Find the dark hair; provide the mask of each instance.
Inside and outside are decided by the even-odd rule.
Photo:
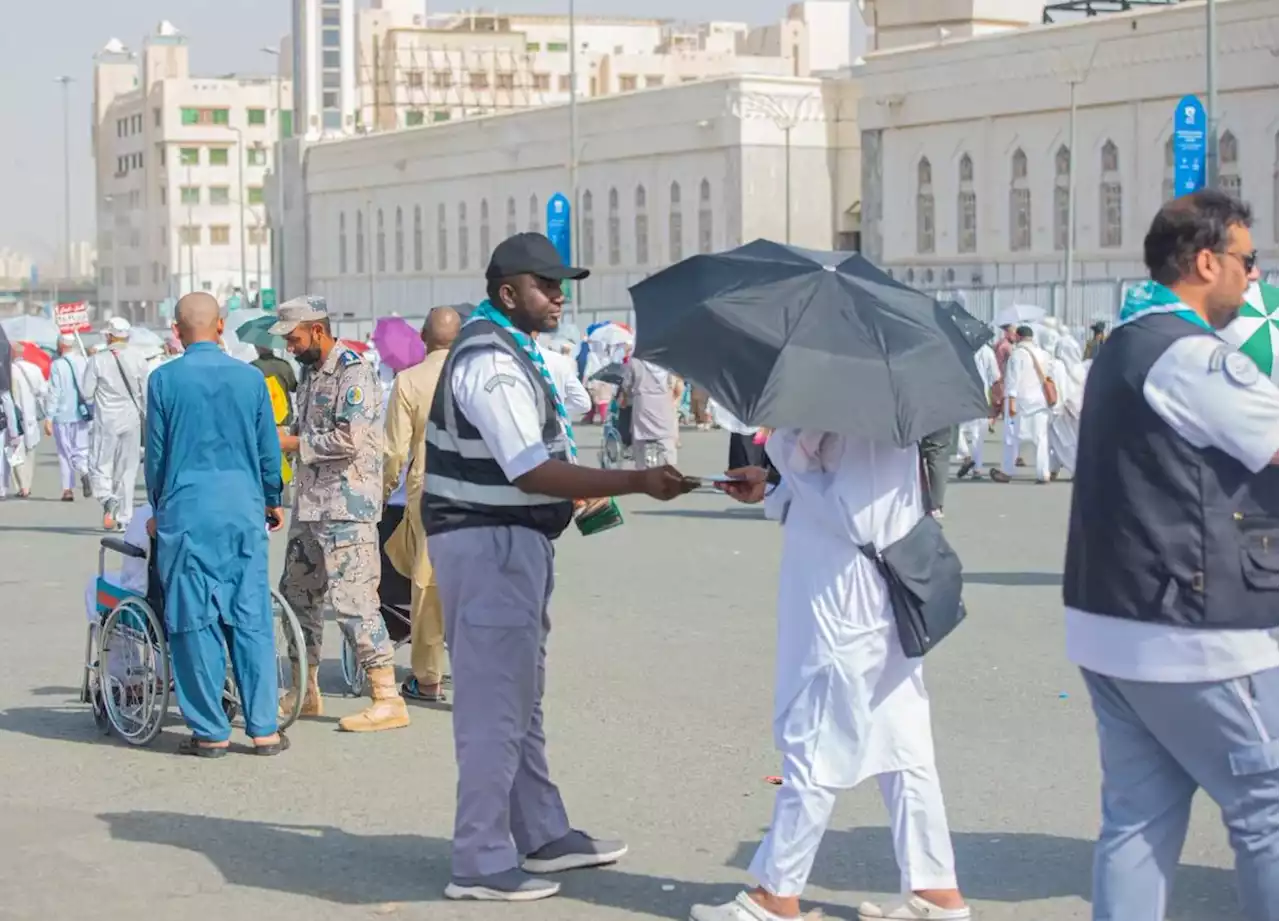
[[[1196,192],[1167,202],[1156,215],[1144,240],[1144,262],[1153,280],[1165,285],[1175,284],[1190,271],[1197,253],[1206,249],[1216,253],[1224,253],[1230,226],[1250,227],[1252,222],[1252,210],[1243,202],[1219,190],[1203,189]]]
[[[1034,331],[1030,326],[1024,325],[1019,325],[1016,329],[1016,334],[1019,338],[1026,339],[1034,337]]]

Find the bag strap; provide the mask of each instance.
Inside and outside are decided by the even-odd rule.
[[[66,362],[70,372],[73,386],[77,399],[78,404],[83,404],[85,403],[78,380],[74,364],[71,362],[70,358],[64,355],[59,359]]]
[[[141,408],[138,403],[137,399],[129,382],[121,361],[118,352],[114,350],[109,350],[116,362],[123,383],[132,403],[137,411],[141,414]]]

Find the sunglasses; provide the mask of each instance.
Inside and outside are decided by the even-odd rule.
[[[1254,270],[1257,264],[1257,253],[1256,249],[1247,253],[1227,252],[1223,254],[1239,259],[1246,274],[1251,274]]]

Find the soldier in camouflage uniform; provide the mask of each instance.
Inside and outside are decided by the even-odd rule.
[[[303,368],[297,392],[295,419],[288,430],[281,429],[281,450],[298,455],[294,506],[280,591],[297,613],[306,641],[309,661],[302,715],[321,716],[322,708],[317,679],[325,612],[332,610],[341,630],[354,647],[369,680],[372,703],[366,710],[338,722],[345,731],[376,731],[407,726],[410,718],[394,678],[394,649],[379,610],[378,591],[381,568],[377,524],[381,516],[383,412],[379,383],[371,366],[332,336],[324,299],[307,295],[280,305],[271,333],[282,336]],[[292,703],[285,699],[282,711]]]

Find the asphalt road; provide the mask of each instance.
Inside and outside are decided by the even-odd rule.
[[[576,825],[598,835],[624,835],[632,851],[618,867],[568,875],[560,898],[523,906],[445,903],[454,781],[449,715],[444,708],[414,707],[410,729],[375,735],[340,735],[335,720],[361,705],[341,696],[336,629],[330,624],[324,673],[327,715],[292,729],[293,750],[274,760],[232,756],[217,763],[174,756],[183,728],[174,721],[150,749],[132,749],[98,735],[87,707],[77,702],[84,645],[83,588],[97,566],[97,506],[58,503],[52,444],[41,445],[36,500],[0,504],[0,919],[269,918],[279,921],[520,918],[541,921],[685,918],[690,902],[732,898],[770,815],[776,760],[770,734],[775,585],[780,533],[758,513],[706,492],[666,505],[635,498],[624,500],[626,527],[588,539],[570,531],[559,544],[547,708],[551,763]],[[953,484],[945,524],[967,567],[970,619],[928,662],[939,761],[963,888],[984,921],[1060,921],[1087,917],[1092,839],[1098,819],[1096,750],[1089,704],[1079,677],[1064,659],[1059,592],[1069,486]],[[897,892],[898,878],[878,791],[870,783],[841,797],[806,895],[836,918],[851,919],[858,901]],[[1198,802],[1170,915],[1172,921],[1213,921],[1236,917],[1230,850],[1211,803]],[[720,470],[727,440],[723,434],[686,433],[680,459],[685,473],[710,475]]]

